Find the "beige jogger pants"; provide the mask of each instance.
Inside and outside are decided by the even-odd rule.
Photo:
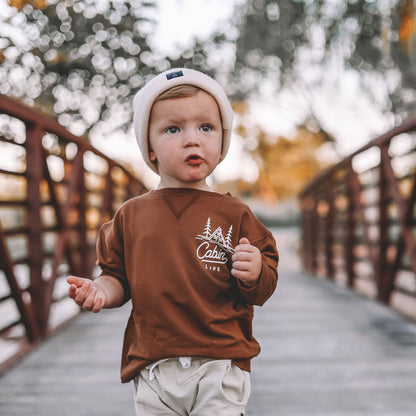
[[[172,358],[151,369],[143,369],[135,379],[135,407],[137,416],[238,416],[243,415],[250,393],[250,377],[248,372],[242,370],[229,360],[214,360],[193,358],[189,368],[183,368],[178,358]]]

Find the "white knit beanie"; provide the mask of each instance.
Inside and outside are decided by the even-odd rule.
[[[218,105],[222,119],[223,133],[222,153],[220,161],[223,160],[228,150],[230,143],[233,115],[233,110],[226,94],[222,87],[213,79],[205,74],[198,71],[185,68],[175,68],[164,72],[158,75],[149,82],[135,95],[133,103],[133,121],[134,129],[137,141],[146,164],[154,171],[158,173],[156,164],[151,161],[149,157],[148,126],[151,109],[156,98],[165,91],[173,87],[180,85],[192,85],[201,88],[212,96],[216,101]]]

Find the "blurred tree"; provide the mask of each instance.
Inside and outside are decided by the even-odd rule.
[[[356,70],[360,77],[362,86],[374,100],[380,102],[383,111],[389,111],[403,118],[416,111],[416,8],[414,0],[248,0],[239,9],[238,37],[227,40],[236,43],[236,58],[233,76],[230,81],[235,98],[241,100],[250,92],[267,89],[269,94],[284,87],[296,87],[309,92],[319,86],[340,67]],[[387,102],[384,96],[380,98],[380,84],[386,91]]]
[[[204,51],[196,45],[194,49],[178,55],[174,61],[159,55],[148,45],[147,37],[155,28],[154,14],[156,2],[149,0],[64,0],[9,0],[9,5],[13,7],[1,25],[10,27],[10,31],[3,30],[3,36],[0,40],[0,92],[31,102],[43,111],[58,117],[59,122],[77,134],[83,134],[101,121],[112,121],[106,128],[126,130],[131,124],[131,97],[153,74],[168,69],[172,64],[198,67],[205,62]]]

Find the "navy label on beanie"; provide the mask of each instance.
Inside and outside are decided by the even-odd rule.
[[[167,80],[170,80],[178,77],[182,77],[183,76],[183,72],[181,71],[175,71],[177,72],[173,72],[166,75]]]

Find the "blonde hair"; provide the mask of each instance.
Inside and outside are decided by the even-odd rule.
[[[183,85],[179,85],[171,88],[163,92],[155,99],[154,103],[158,102],[159,101],[178,98],[183,98],[190,97],[195,95],[200,91],[205,91],[200,88],[192,85],[184,84]]]

